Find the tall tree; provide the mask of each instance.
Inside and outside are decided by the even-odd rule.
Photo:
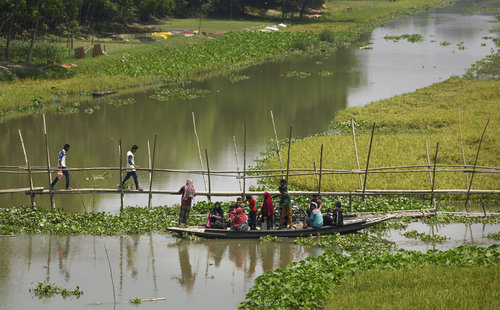
[[[39,0],[37,4],[36,15],[36,20],[33,32],[32,33],[31,42],[26,61],[26,65],[27,63],[29,65],[31,60],[34,44],[36,40],[38,30],[43,8],[45,3],[45,0]]]

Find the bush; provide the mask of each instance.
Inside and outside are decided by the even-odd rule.
[[[307,51],[308,48],[314,44],[314,43],[310,38],[304,37],[298,37],[297,39],[293,41],[291,46],[293,50]]]
[[[335,39],[335,34],[329,29],[323,29],[319,34],[319,40],[321,41],[330,42],[328,43],[333,43]]]
[[[69,53],[68,49],[62,46],[47,42],[36,42],[33,48],[32,59],[32,63],[39,63],[37,64],[45,63],[49,60],[54,61],[62,58]],[[9,52],[11,60],[16,60],[25,61],[28,55],[30,45],[30,41],[10,40]],[[5,39],[0,39],[0,55],[5,55],[6,41]]]

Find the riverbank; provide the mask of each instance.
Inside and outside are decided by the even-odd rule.
[[[68,69],[63,78],[13,80],[0,82],[0,117],[4,119],[23,113],[38,113],[42,111],[58,111],[69,113],[60,106],[74,106],[75,102],[90,100],[92,91],[106,91],[113,90],[123,93],[152,88],[159,85],[169,85],[194,79],[203,79],[208,74],[230,72],[251,65],[289,56],[290,53],[319,52],[350,44],[369,31],[394,19],[428,10],[432,7],[450,5],[449,1],[435,0],[401,1],[395,2],[380,1],[354,2],[344,1],[327,3],[332,9],[320,20],[290,27],[285,31],[269,33],[259,32],[234,32],[215,38],[200,36],[187,38],[183,37],[173,37],[166,40],[145,45],[135,44],[116,52],[109,56],[76,61],[77,68]],[[320,36],[321,31],[325,31],[326,35]]]
[[[351,121],[353,120],[356,133],[356,140],[360,166],[363,170],[366,166],[372,126],[375,122],[375,129],[369,164],[371,168],[378,167],[426,165],[428,157],[433,165],[437,142],[439,146],[437,164],[464,165],[464,158],[468,165],[473,166],[481,136],[487,122],[489,121],[476,165],[490,167],[500,167],[500,161],[500,127],[493,125],[500,121],[500,113],[498,107],[500,100],[500,83],[494,77],[499,75],[499,52],[483,61],[464,77],[453,77],[447,80],[416,91],[365,105],[339,111],[330,125],[330,131],[292,142],[290,154],[290,167],[307,167],[320,160],[320,145],[324,146],[323,169],[336,169],[349,170],[357,168],[352,132]],[[429,189],[429,174],[424,171],[420,173],[395,173],[369,174],[366,185],[367,189]],[[360,181],[357,175],[322,175],[322,191],[352,191],[360,188]],[[462,173],[442,172],[435,176],[435,189],[467,188],[466,176]],[[500,185],[500,178],[499,174],[481,173],[474,176],[473,189],[498,189]],[[290,177],[289,182],[293,188],[312,190],[317,189],[317,180],[315,176]],[[264,157],[260,166],[264,169],[278,169],[280,165],[276,156]],[[463,140],[464,155],[462,155],[458,113],[460,113],[460,123]],[[287,152],[284,144],[281,152]],[[428,146],[428,155],[426,151],[426,142]],[[467,181],[471,178],[470,172]]]

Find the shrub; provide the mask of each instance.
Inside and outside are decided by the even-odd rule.
[[[319,40],[321,41],[330,42],[328,43],[333,43],[335,39],[335,35],[334,32],[329,29],[323,29],[319,34]]]

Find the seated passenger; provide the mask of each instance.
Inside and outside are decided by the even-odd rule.
[[[323,226],[323,217],[320,210],[315,202],[311,202],[311,213],[310,217],[306,217],[306,221],[310,227],[308,228],[319,228]]]
[[[310,216],[311,212],[311,202],[315,202],[319,210],[323,209],[322,208],[322,203],[321,199],[320,199],[318,194],[314,194],[310,200],[308,202],[307,215]]]
[[[333,225],[334,215],[332,208],[328,208],[327,213],[326,215],[323,215],[323,225],[325,226],[329,225]]]
[[[213,209],[211,210],[209,214],[209,218],[210,228],[221,229],[225,228],[224,217],[224,212],[221,207],[220,202],[216,202]]]
[[[234,212],[230,213],[231,221],[231,230],[241,231],[245,231],[248,230],[248,226],[247,217],[245,213],[243,211],[241,207],[237,207]]]
[[[340,226],[344,225],[343,224],[343,216],[341,206],[341,202],[339,201],[336,202],[336,207],[333,213],[333,225]]]

